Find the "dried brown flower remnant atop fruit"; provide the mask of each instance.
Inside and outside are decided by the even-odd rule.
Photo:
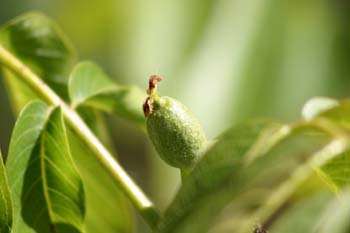
[[[151,97],[147,97],[147,98],[144,103],[143,106],[143,111],[145,116],[146,116],[150,115],[153,111],[153,108],[151,104],[150,105]]]
[[[147,89],[147,93],[149,96],[145,101],[143,105],[143,111],[145,116],[152,114],[153,110],[152,103],[151,105],[152,99],[152,98],[157,96],[156,91],[158,83],[159,82],[163,79],[160,75],[151,75],[149,79],[149,88]]]
[[[149,89],[147,91],[148,94],[151,95],[154,93],[157,87],[158,82],[159,82],[163,79],[162,76],[158,75],[151,75],[149,79]]]

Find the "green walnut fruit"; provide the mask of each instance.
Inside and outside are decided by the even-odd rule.
[[[153,90],[151,84],[148,92],[150,95],[147,99],[144,105],[144,110],[146,117],[146,123],[149,136],[161,158],[170,165],[182,169],[187,169],[192,167],[197,161],[205,150],[207,140],[204,132],[199,122],[198,121],[188,108],[178,101],[169,97],[159,97]]]

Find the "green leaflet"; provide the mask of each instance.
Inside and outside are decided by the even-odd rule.
[[[61,111],[58,107],[53,109],[41,102],[32,102],[24,108],[17,121],[12,135],[6,167],[8,175],[10,191],[13,199],[14,207],[13,233],[26,232],[45,233],[53,231],[58,233],[77,232],[83,232],[83,225],[85,210],[85,205],[83,183],[71,157]]]
[[[127,201],[125,196],[121,192],[114,182],[101,166],[94,156],[86,147],[74,133],[68,130],[68,136],[73,157],[80,172],[84,183],[86,198],[86,207],[85,228],[87,233],[94,233],[98,232],[109,233],[126,233],[133,232],[134,224],[130,206]],[[102,141],[106,145],[112,150],[110,139],[101,113],[97,113],[96,111],[89,108],[79,107],[79,113],[94,132]]]
[[[10,196],[7,178],[3,162],[1,151],[0,152],[0,208],[1,212],[0,217],[0,232],[3,233],[10,233],[11,231],[13,214],[11,197]]]
[[[75,53],[70,43],[66,38],[61,31],[51,19],[39,13],[29,13],[21,16],[4,25],[0,30],[0,43],[6,47],[32,70],[36,73],[52,88],[62,97],[67,100],[68,96],[67,85],[69,72],[75,59]],[[86,199],[86,216],[84,224],[87,227],[86,232],[96,232],[96,229],[102,229],[106,232],[130,232],[133,225],[131,214],[131,210],[125,198],[110,180],[99,166],[92,155],[87,159],[87,153],[75,138],[70,145],[73,152],[72,154],[84,182]],[[29,101],[39,97],[19,79],[13,75],[11,71],[3,68],[4,76],[12,102],[12,106],[17,114]],[[101,132],[102,119],[96,120],[95,111],[89,110],[90,119],[85,119],[87,123],[105,144],[109,136]],[[73,136],[68,130],[69,142]],[[35,134],[31,137],[36,138]],[[91,174],[86,173],[92,171]],[[96,188],[92,187],[96,184]]]
[[[279,151],[279,153],[286,156],[304,156],[304,158],[290,173],[283,182],[274,188],[270,187],[271,190],[268,197],[259,204],[256,209],[253,209],[253,213],[246,217],[245,221],[241,224],[239,232],[247,232],[252,227],[252,223],[258,219],[263,223],[269,223],[274,218],[274,214],[294,200],[300,199],[300,193],[301,195],[301,199],[307,197],[309,192],[320,191],[326,184],[323,182],[314,175],[317,170],[325,164],[328,164],[334,158],[339,158],[349,146],[349,141],[344,138],[340,139],[333,139],[320,149],[314,152],[308,151],[295,151],[295,148],[301,147],[301,144],[299,143],[311,143],[315,144],[314,139],[316,139],[315,135],[311,135],[305,138],[305,137],[297,144],[285,147],[285,143],[289,144],[293,137],[292,135],[285,138],[285,142],[282,142],[274,146],[271,151],[266,156],[274,152],[279,147],[284,149]],[[328,173],[324,175],[332,179],[333,174]],[[277,165],[283,169],[283,160]],[[273,176],[280,176],[280,172],[270,174]],[[307,148],[314,147],[306,144],[302,146],[302,147]],[[319,128],[317,131],[309,132],[312,134],[318,133]],[[300,137],[298,133],[294,136]],[[288,157],[283,159],[287,161]]]
[[[332,160],[323,166],[319,169],[317,169],[319,175],[321,176],[334,192],[338,193],[342,188],[346,187],[350,187],[350,147],[349,149]]]
[[[105,111],[115,113],[130,120],[132,120],[138,123],[143,123],[145,120],[141,107],[146,97],[146,93],[133,86],[123,86],[113,83],[107,75],[95,64],[91,62],[86,61],[77,64],[70,76],[69,87],[69,94],[72,106],[76,107],[81,105],[90,106]]]
[[[35,73],[40,77],[58,94],[66,100],[68,96],[66,87],[68,79],[68,73],[72,67],[76,57],[75,52],[71,44],[53,21],[46,16],[40,13],[32,12],[20,16],[14,19],[5,25],[0,30],[0,43],[17,57]],[[9,70],[4,69],[4,74],[7,86],[11,95],[14,108],[18,113],[23,106],[31,100],[37,97],[28,87]]]
[[[230,202],[234,213],[238,215],[243,210],[249,210],[254,214],[237,228],[236,232],[250,232],[255,223],[256,219],[265,220],[272,214],[269,210],[278,208],[309,175],[313,174],[313,168],[322,165],[330,159],[344,152],[349,147],[349,143],[346,139],[332,141],[330,136],[325,134],[323,127],[303,123],[295,126],[281,125],[265,122],[251,122],[237,126],[223,134],[198,164],[182,186],[175,199],[166,212],[163,222],[159,225],[158,232],[167,233],[174,232],[189,233],[204,232],[208,230],[220,210]],[[262,210],[263,206],[267,208]]]
[[[302,110],[302,114],[303,118],[307,120],[311,120],[328,110],[333,108],[339,105],[339,102],[336,100],[331,98],[325,97],[316,97],[312,98],[305,103],[303,108]]]
[[[325,118],[332,121],[337,124],[338,124],[346,130],[350,131],[350,99],[346,99],[339,101],[338,100],[326,97],[315,97],[306,102],[303,108],[302,113],[304,119],[309,120],[317,119],[321,118]]]
[[[281,213],[278,220],[268,231],[272,233],[278,233],[282,232],[285,233],[306,232],[329,233],[327,232],[338,233],[345,233],[349,232],[350,228],[349,216],[350,212],[350,196],[346,195],[341,198],[331,198],[335,196],[326,192],[320,192],[291,204],[291,206],[285,211]]]
[[[350,187],[350,146],[347,151],[338,156],[317,170],[320,176],[323,178],[333,191],[338,192],[345,187]],[[345,100],[340,101],[332,100],[338,103],[332,108],[326,109],[318,114],[315,118],[319,120],[326,119],[331,121],[341,127],[337,130],[341,130],[345,131],[343,132],[350,141],[350,98]]]
[[[293,196],[285,205],[280,208],[277,215],[269,221],[265,223],[265,229],[272,233],[291,233],[300,232],[304,233],[319,232],[345,233],[349,232],[350,226],[348,219],[350,211],[350,196],[335,197],[332,193],[327,190],[318,189],[318,191],[297,197]],[[231,217],[222,220],[221,224],[210,230],[210,233],[229,233],[238,232],[238,229],[240,222],[244,221],[246,217],[249,217],[249,212],[244,215],[241,212],[237,213],[233,212],[233,218]],[[262,223],[257,219],[255,220],[256,226],[250,226],[250,230],[258,226],[262,227]],[[236,220],[237,215],[239,215],[239,219]],[[225,214],[231,214],[226,211]]]
[[[346,100],[338,101],[338,105],[333,108],[328,109],[317,116],[320,118],[325,118],[337,124],[338,124],[346,130],[348,131],[348,134],[350,134],[350,99],[344,99]]]

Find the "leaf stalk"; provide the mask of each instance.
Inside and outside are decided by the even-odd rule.
[[[150,200],[137,185],[100,141],[93,133],[78,114],[65,103],[52,89],[29,68],[0,44],[0,63],[13,72],[46,102],[51,105],[60,106],[64,117],[66,121],[80,139],[86,144],[96,157],[106,171],[128,198],[151,228],[155,228],[160,216],[153,204]]]

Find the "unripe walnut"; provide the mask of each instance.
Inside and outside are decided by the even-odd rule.
[[[151,76],[150,81],[149,96],[145,102],[144,106],[144,110],[146,117],[146,123],[149,136],[161,158],[170,165],[178,168],[185,169],[191,168],[201,156],[205,149],[207,140],[203,129],[198,121],[189,109],[177,100],[166,96],[160,97],[155,93],[156,83],[161,80],[159,76]],[[159,79],[155,82],[154,82],[155,78]]]

